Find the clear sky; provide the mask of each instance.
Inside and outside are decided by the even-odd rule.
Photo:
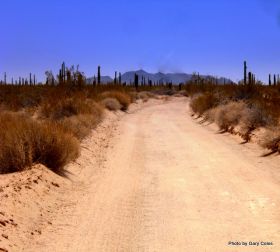
[[[191,73],[195,71],[205,74],[230,77],[235,81],[242,78],[243,70],[243,59],[247,60],[249,68],[262,80],[267,80],[268,73],[280,73],[280,0],[78,0],[2,0],[0,6],[1,11],[0,20],[0,78],[3,79],[3,72],[7,72],[8,77],[28,76],[29,72],[35,73],[39,76],[39,80],[43,80],[45,70],[52,70],[56,73],[63,60],[69,65],[78,64],[88,77],[96,73],[97,65],[101,64],[102,74],[113,75],[115,70],[123,72],[140,68],[152,72],[184,72]]]

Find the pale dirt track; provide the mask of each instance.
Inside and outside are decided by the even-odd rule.
[[[45,230],[39,240],[35,240],[26,247],[25,251],[106,251],[110,252],[119,251],[196,251],[200,252],[209,251],[280,251],[280,183],[277,157],[260,158],[260,148],[249,145],[240,145],[237,140],[230,136],[219,134],[211,127],[201,125],[189,115],[187,101],[183,98],[175,98],[170,101],[148,106],[138,111],[123,116],[117,124],[115,132],[108,144],[108,150],[102,160],[98,161],[99,167],[92,167],[82,175],[86,183],[82,183],[80,189],[76,181],[75,192],[64,192],[73,205],[65,203],[62,208],[64,215],[58,216],[50,230]],[[273,242],[274,246],[244,247],[235,247],[226,245],[230,241],[262,241]],[[100,169],[97,175],[91,175],[90,170]]]

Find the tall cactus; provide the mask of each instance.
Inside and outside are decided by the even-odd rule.
[[[4,84],[7,84],[7,75],[5,71],[4,76]]]
[[[248,62],[244,61],[244,83],[246,86],[247,82],[247,63]]]
[[[117,84],[117,71],[115,71],[114,84]]]
[[[138,89],[139,81],[139,77],[135,72],[134,79],[134,83],[136,90]]]
[[[101,68],[99,65],[98,68],[97,81],[98,85],[102,84],[101,83]]]
[[[269,86],[271,86],[271,74],[269,74]]]
[[[276,75],[274,73],[274,86],[276,86]]]
[[[120,86],[122,83],[122,76],[120,72],[119,73],[119,80],[118,81]]]
[[[252,85],[252,73],[250,72],[248,73],[249,85]]]

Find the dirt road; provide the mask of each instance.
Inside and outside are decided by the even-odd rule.
[[[175,98],[170,101],[148,106],[134,113],[126,114],[115,126],[115,134],[107,144],[107,151],[99,162],[99,167],[87,167],[82,176],[87,182],[79,186],[75,181],[75,192],[68,193],[73,205],[63,205],[63,216],[57,216],[57,222],[38,239],[27,247],[26,251],[124,251],[216,251],[280,251],[280,171],[277,167],[279,163],[279,157],[260,157],[261,151],[258,147],[251,145],[240,145],[235,138],[222,134],[217,134],[215,128],[201,125],[189,115],[187,101],[182,98]],[[247,247],[239,245],[227,245],[230,241],[248,242]],[[249,241],[254,242],[272,242],[272,245],[249,245]],[[96,169],[99,169],[98,175],[93,175]],[[90,160],[90,151],[86,157]]]

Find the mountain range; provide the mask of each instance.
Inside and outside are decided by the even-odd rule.
[[[162,72],[154,73],[149,73],[143,70],[139,70],[137,71],[133,71],[125,72],[122,76],[122,83],[126,82],[128,84],[133,83],[135,74],[139,75],[139,81],[140,85],[141,83],[142,78],[145,78],[147,84],[149,79],[150,80],[154,83],[168,83],[172,82],[173,84],[177,84],[184,83],[191,80],[191,79],[193,75],[192,74],[182,73],[160,73]],[[104,83],[108,83],[113,82],[113,79],[109,76],[101,76],[101,82]],[[232,81],[227,78],[222,77],[218,78],[218,84],[231,83]],[[93,83],[94,78],[92,77],[87,79],[87,83],[89,84]],[[202,79],[203,78],[211,77],[212,76],[206,75],[201,75]]]

